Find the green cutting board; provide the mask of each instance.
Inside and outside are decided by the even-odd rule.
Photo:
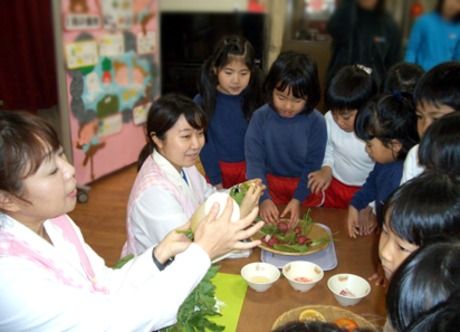
[[[211,280],[216,287],[216,297],[221,305],[220,309],[222,316],[212,317],[209,319],[222,326],[225,326],[225,332],[232,332],[236,331],[240,314],[241,312],[247,289],[247,285],[240,275],[223,273],[217,273],[215,277]]]

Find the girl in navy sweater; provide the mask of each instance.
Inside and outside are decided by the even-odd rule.
[[[262,105],[262,81],[261,74],[253,47],[245,38],[236,36],[227,36],[220,40],[212,54],[203,64],[199,88],[200,94],[194,97],[194,101],[203,108],[207,116],[209,124],[206,135],[206,142],[200,154],[200,158],[210,183],[219,189],[228,188],[235,184],[246,181],[246,168],[244,154],[244,138],[250,117],[254,110]]]
[[[323,115],[315,109],[320,97],[320,89],[316,64],[306,55],[293,52],[286,52],[279,55],[271,67],[264,85],[267,96],[268,103],[264,105],[253,114],[246,133],[245,144],[245,151],[248,179],[260,178],[268,188],[261,197],[260,214],[263,220],[273,223],[277,222],[282,217],[290,216],[290,225],[297,223],[299,217],[301,205],[310,206],[321,204],[310,198],[310,191],[307,185],[307,178],[309,173],[320,169],[324,156],[327,137],[326,125]],[[287,205],[280,215],[276,204]]]
[[[358,112],[355,122],[355,131],[357,136],[366,142],[366,150],[370,157],[375,161],[375,165],[362,188],[354,195],[348,210],[348,216],[347,220],[349,236],[354,238],[359,235],[369,234],[377,225],[374,218],[359,221],[359,211],[367,207],[369,203],[375,201],[377,219],[381,217],[381,212],[385,199],[399,186],[401,179],[404,159],[410,149],[418,140],[418,135],[416,129],[415,107],[409,95],[393,94],[384,94],[374,98]]]

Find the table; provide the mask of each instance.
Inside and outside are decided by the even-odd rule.
[[[282,277],[266,292],[258,293],[248,288],[237,327],[237,331],[266,332],[271,330],[272,325],[278,316],[291,309],[300,306],[315,304],[332,305],[339,306],[333,295],[327,287],[327,281],[329,277],[337,273],[353,273],[366,278],[374,273],[376,264],[376,253],[378,242],[378,236],[374,235],[353,239],[349,238],[347,233],[346,218],[347,210],[339,209],[313,208],[311,214],[314,221],[326,225],[331,229],[333,234],[338,263],[337,267],[330,271],[325,271],[324,278],[312,289],[306,293],[297,292],[293,290],[286,279]],[[363,316],[377,325],[383,325],[385,318],[385,289],[371,283],[371,293],[355,306],[345,307],[347,309]],[[255,248],[249,258],[239,259],[228,259],[221,262],[220,272],[239,274],[242,266],[250,262],[260,261],[260,248]]]

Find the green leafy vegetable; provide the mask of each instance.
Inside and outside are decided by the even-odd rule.
[[[237,203],[237,204],[241,206],[241,204],[251,184],[247,181],[242,183],[235,185],[230,189],[229,194]]]
[[[134,256],[133,254],[129,254],[123,257],[118,261],[114,264],[113,268],[115,269],[119,269],[129,261],[133,258],[134,258]]]
[[[216,306],[215,287],[211,280],[217,273],[219,266],[213,265],[208,271],[202,280],[182,304],[178,312],[176,324],[161,330],[163,332],[181,332],[185,331],[196,332],[201,332],[206,330],[213,331],[223,331],[224,327],[216,324],[208,319],[209,317],[222,315],[217,310]]]

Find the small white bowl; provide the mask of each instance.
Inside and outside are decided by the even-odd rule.
[[[246,282],[249,286],[251,288],[258,292],[263,292],[270,288],[279,278],[281,273],[277,267],[271,264],[260,262],[256,262],[254,263],[250,263],[244,266],[241,270],[241,275]]]
[[[292,261],[283,266],[282,271],[283,275],[287,278],[291,286],[296,290],[302,292],[306,292],[316,285],[324,276],[324,272],[319,265],[306,261]]]
[[[371,287],[369,283],[363,278],[359,276],[352,274],[342,273],[344,274],[337,274],[329,278],[327,285],[329,289],[334,295],[337,301],[343,306],[349,306],[354,305],[358,303],[365,297],[370,293]]]

